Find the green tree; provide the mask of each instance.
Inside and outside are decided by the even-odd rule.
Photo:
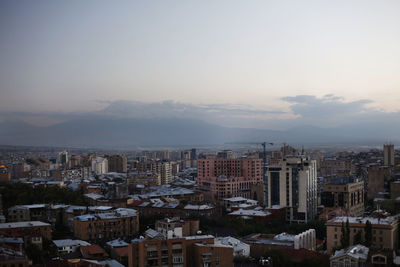
[[[346,236],[346,232],[345,227],[343,222],[342,221],[341,232],[341,248],[346,248],[347,246]]]
[[[368,219],[365,226],[365,246],[369,247],[370,245],[371,247],[372,241],[372,225],[370,221]]]
[[[347,246],[350,246],[350,230],[349,221],[347,217],[346,224],[346,230],[345,228],[346,232],[345,232],[346,234],[346,240]]]
[[[362,242],[362,233],[360,230],[355,234],[354,239],[354,244],[361,244]]]

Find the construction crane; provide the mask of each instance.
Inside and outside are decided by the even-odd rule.
[[[273,146],[275,144],[271,142],[249,142],[247,143],[229,143],[232,144],[248,144],[259,145],[261,144],[263,148],[263,174],[264,188],[265,202],[265,206],[268,206],[268,181],[266,173],[267,173],[267,166],[266,153],[266,149],[267,145]]]

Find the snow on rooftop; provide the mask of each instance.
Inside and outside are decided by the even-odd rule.
[[[187,204],[184,208],[184,209],[189,210],[202,210],[211,209],[214,207],[210,205],[197,205]]]
[[[115,240],[110,241],[106,243],[108,245],[112,247],[125,247],[129,245],[128,243],[123,240],[119,239],[115,239]]]
[[[234,211],[228,214],[229,215],[233,215],[238,216],[238,215],[254,217],[253,216],[261,217],[268,216],[272,213],[265,211],[252,209],[250,210],[246,210],[240,209],[235,211]]]
[[[212,235],[198,235],[194,236],[189,236],[183,237],[187,240],[201,239],[214,238],[214,236]]]
[[[93,193],[87,193],[89,194],[84,194],[84,196],[92,199],[95,200],[99,199],[104,198],[104,196],[99,194]]]
[[[277,235],[272,239],[276,240],[287,241],[294,242],[295,235],[288,234],[284,232],[282,233]]]
[[[231,202],[237,202],[246,201],[249,199],[242,197],[232,197],[230,198],[226,198],[223,200]]]
[[[46,226],[50,226],[50,224],[38,221],[26,221],[24,222],[20,222],[4,223],[0,223],[0,229],[17,228],[31,227]]]
[[[331,260],[337,258],[344,256],[348,256],[356,259],[360,259],[367,260],[369,251],[369,248],[359,244],[357,245],[351,246],[351,247],[346,250],[347,249],[343,249],[335,251],[335,254],[330,258]]]
[[[29,205],[20,205],[14,206],[10,208],[11,210],[16,209],[30,209],[41,208],[45,208],[46,206],[46,204],[31,204]]]
[[[367,221],[370,221],[371,224],[376,224],[389,225],[393,224],[396,220],[396,218],[394,217],[379,218],[369,217],[347,217],[342,216],[338,217],[335,217],[328,221],[329,224],[329,222],[340,223],[346,223],[347,220],[351,223],[366,224]]]
[[[53,243],[58,247],[64,247],[81,246],[87,246],[91,245],[91,244],[85,241],[81,240],[63,239],[59,240],[53,240]]]

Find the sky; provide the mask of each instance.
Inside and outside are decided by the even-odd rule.
[[[269,128],[278,129],[297,124],[312,124],[323,127],[348,123],[352,120],[381,119],[396,122],[400,117],[400,1],[340,1],[264,1],[106,1],[5,1],[0,1],[0,119],[23,118],[38,124],[53,123],[88,113],[141,116],[178,116],[197,118],[227,126]]]

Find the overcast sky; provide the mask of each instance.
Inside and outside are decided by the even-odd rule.
[[[139,107],[145,114],[150,108],[153,112],[170,110],[168,106],[188,111],[195,109],[191,116],[216,114],[227,123],[236,126],[254,126],[258,120],[302,118],[323,125],[328,116],[336,116],[335,124],[355,111],[363,114],[398,115],[400,98],[400,1],[321,1],[232,1],[99,1],[4,1],[0,2],[0,111],[3,115],[13,113],[100,112],[112,110],[118,104]]]

